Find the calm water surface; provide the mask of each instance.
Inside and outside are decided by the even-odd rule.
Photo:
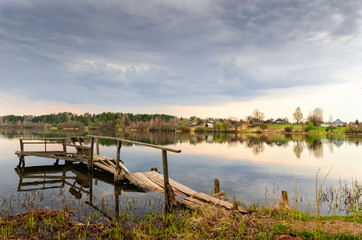
[[[296,194],[299,207],[303,210],[308,209],[313,212],[316,189],[316,175],[319,168],[318,183],[319,187],[329,171],[325,186],[330,187],[338,187],[342,183],[350,186],[353,180],[361,182],[362,164],[362,155],[361,138],[349,137],[330,138],[314,136],[292,135],[256,135],[214,134],[136,133],[119,134],[119,137],[162,145],[182,150],[181,154],[169,153],[169,174],[171,178],[198,191],[208,193],[212,191],[214,178],[219,178],[222,190],[232,199],[236,197],[246,204],[268,205],[279,200],[281,190],[288,190],[290,201],[294,207]],[[88,213],[97,208],[112,217],[116,206],[129,206],[135,214],[141,214],[151,209],[163,209],[163,195],[155,193],[144,193],[131,185],[114,187],[112,177],[96,172],[91,180],[84,166],[77,164],[68,168],[61,160],[58,166],[54,166],[54,160],[26,156],[26,169],[17,169],[18,159],[14,152],[19,149],[19,137],[69,137],[89,134],[111,136],[115,136],[115,132],[93,132],[87,133],[72,131],[49,132],[29,130],[0,129],[0,208],[2,212],[9,211],[18,212],[28,208],[39,207],[61,208],[67,200],[70,207],[81,208]],[[153,167],[162,170],[161,150],[138,146],[124,145],[121,151],[121,158],[131,172],[148,171]],[[102,141],[100,151],[102,156],[116,157],[116,146],[114,141]],[[329,203],[325,201],[322,205],[322,214],[327,215],[333,214]]]

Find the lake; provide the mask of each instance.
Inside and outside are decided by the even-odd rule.
[[[323,187],[321,211],[323,215],[333,215],[333,204],[338,203],[327,199],[334,187],[345,186],[352,190],[352,182],[361,182],[362,164],[362,138],[353,136],[334,137],[279,134],[274,135],[216,134],[154,133],[139,132],[123,133],[106,132],[52,131],[25,129],[0,129],[0,213],[25,211],[25,209],[37,207],[63,208],[66,202],[66,207],[73,210],[75,216],[82,220],[84,214],[79,211],[91,214],[96,209],[105,216],[113,217],[115,208],[127,208],[135,215],[143,214],[149,210],[162,210],[164,202],[163,195],[156,193],[143,193],[130,184],[120,187],[114,186],[112,178],[96,171],[90,179],[84,166],[77,164],[66,166],[62,160],[58,166],[54,166],[55,160],[32,157],[26,157],[26,165],[24,169],[17,168],[18,159],[14,152],[19,149],[19,138],[82,136],[88,134],[120,137],[138,141],[161,145],[182,150],[180,154],[168,153],[169,169],[169,177],[200,192],[209,193],[213,190],[213,183],[216,178],[220,180],[221,190],[226,192],[228,199],[238,199],[247,205],[255,203],[260,206],[274,204],[279,200],[282,190],[288,191],[290,204],[293,208],[297,202],[301,210],[315,212],[316,186],[316,177],[318,172],[318,188],[322,185],[324,178],[327,177]],[[161,150],[141,146],[123,145],[120,157],[131,172],[148,171],[155,166],[162,172]],[[104,140],[100,142],[100,155],[116,157],[116,142]],[[338,214],[344,215],[342,193],[339,189]]]

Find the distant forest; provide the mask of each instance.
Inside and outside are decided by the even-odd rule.
[[[63,112],[63,113],[40,115],[41,116],[26,115],[20,116],[12,115],[8,115],[0,117],[0,124],[3,126],[11,126],[26,127],[30,128],[35,127],[46,127],[69,128],[82,128],[86,127],[90,129],[98,129],[102,128],[115,129],[124,129],[126,128],[139,130],[160,131],[174,131],[175,129],[182,121],[178,118],[174,116],[163,114],[143,114],[121,113],[104,112],[99,114],[94,114],[86,113],[80,115],[68,112]]]

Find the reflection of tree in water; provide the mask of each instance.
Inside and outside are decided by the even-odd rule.
[[[300,141],[296,141],[293,147],[293,151],[295,155],[299,160],[300,158],[305,146],[304,147],[304,142]]]
[[[308,136],[307,139],[307,149],[317,158],[322,158],[323,156],[323,148],[322,141],[318,138],[320,137],[312,136]]]
[[[256,155],[264,151],[265,150],[264,143],[262,140],[258,139],[251,139],[246,143],[246,147],[251,148],[254,154]]]

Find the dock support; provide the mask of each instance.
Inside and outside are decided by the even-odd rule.
[[[288,192],[284,190],[280,193],[282,193],[281,204],[282,207],[289,207]]]
[[[100,155],[99,144],[99,140],[100,139],[96,138],[96,154],[99,155]]]
[[[88,170],[93,171],[93,160],[94,144],[94,137],[91,137],[91,141],[90,152],[90,156],[88,164]]]
[[[67,154],[66,141],[66,139],[64,139],[62,144],[63,146],[63,155],[66,156]]]
[[[168,168],[167,156],[167,152],[166,150],[162,150],[162,154],[163,168],[164,182],[165,200],[165,205],[166,211],[170,210],[171,209],[170,196],[171,195],[169,187],[169,183]]]
[[[20,149],[21,151],[19,157],[19,162],[18,166],[20,167],[24,167],[25,165],[25,159],[23,155],[22,155],[24,151],[24,146],[23,139],[20,139]]]
[[[220,192],[220,183],[218,179],[215,179],[214,182],[214,194],[216,194]]]
[[[119,180],[123,180],[123,176],[122,171],[120,165],[120,153],[122,145],[122,141],[117,141],[117,148],[116,165],[116,170],[114,176],[114,182],[121,181]]]

